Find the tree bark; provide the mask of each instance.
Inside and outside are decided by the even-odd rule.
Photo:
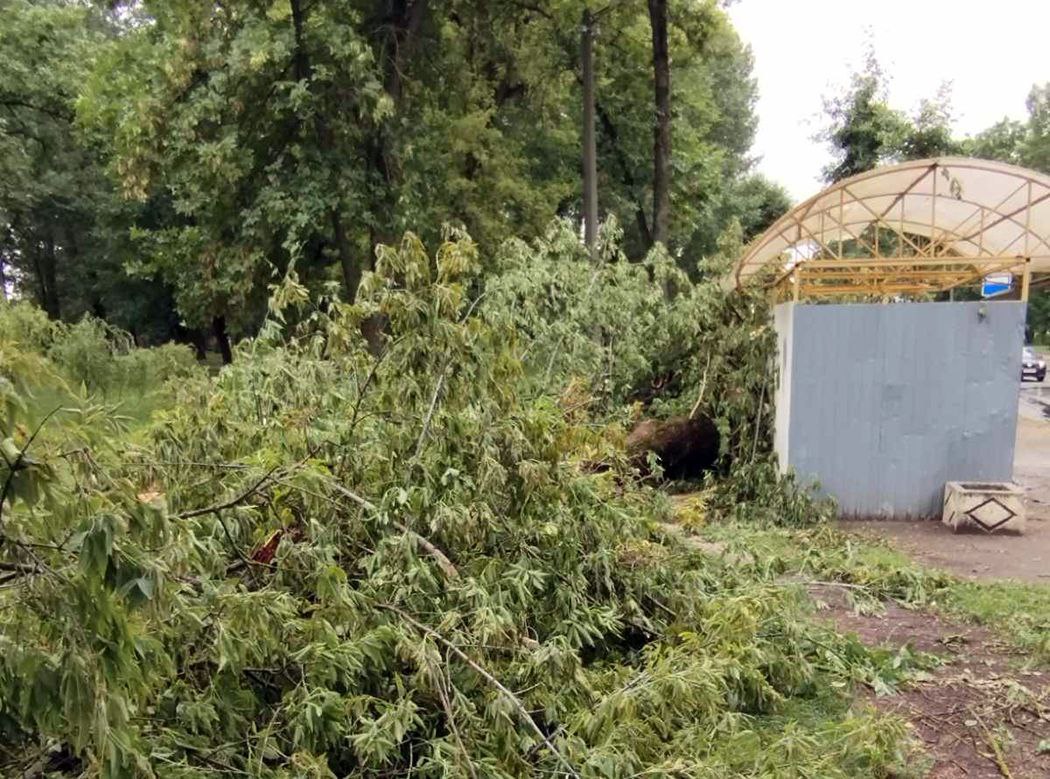
[[[309,78],[311,74],[311,68],[305,46],[304,37],[304,16],[301,0],[290,0],[290,7],[292,19],[295,50],[293,55],[294,77],[298,81]]]
[[[56,248],[54,238],[50,233],[44,240],[44,250],[39,259],[39,268],[41,288],[43,293],[42,305],[50,318],[57,320],[61,318],[61,310],[57,286],[57,269]]]
[[[225,317],[220,315],[213,318],[212,329],[224,364],[229,365],[233,360],[232,349],[226,326],[226,322]]]
[[[339,260],[343,278],[345,295],[348,302],[354,302],[363,272],[362,267],[363,263],[355,259],[341,215],[334,209],[330,214],[332,223],[335,247]]]
[[[720,434],[714,422],[703,413],[693,417],[673,417],[665,420],[645,419],[639,422],[627,437],[626,448],[632,464],[645,474],[649,473],[648,457],[651,452],[658,457],[663,468],[665,479],[695,479],[713,468],[718,461],[720,449]]]
[[[393,104],[396,114],[402,101],[404,90],[404,76],[416,45],[429,8],[429,0],[388,0],[389,12],[382,25],[376,27],[380,32],[376,43],[379,63],[384,70],[383,85]],[[377,189],[374,211],[380,216],[370,225],[371,241],[368,263],[373,261],[376,246],[381,243],[391,244],[396,241],[394,213],[397,207],[397,191],[402,177],[394,141],[391,137],[389,120],[375,126],[370,146],[368,159],[380,182]]]
[[[670,216],[670,165],[671,141],[670,69],[668,34],[667,0],[648,0],[652,37],[655,113],[653,157],[654,168],[653,179],[653,201],[652,242],[667,245]]]
[[[594,44],[596,23],[589,9],[583,11],[581,35],[581,65],[583,88],[583,212],[585,241],[592,258],[596,259],[598,224],[597,154],[595,126],[595,105]]]
[[[429,6],[429,0],[394,0],[392,32],[389,41],[394,51],[387,57],[387,69],[384,86],[396,105],[400,101],[403,91],[403,75],[409,58],[414,50],[422,24]]]

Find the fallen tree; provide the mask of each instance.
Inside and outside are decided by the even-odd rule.
[[[802,620],[794,593],[763,578],[765,570],[737,571],[661,530],[667,515],[660,495],[633,483],[614,431],[578,420],[546,395],[533,395],[515,344],[516,332],[491,320],[478,304],[477,258],[468,239],[449,240],[431,260],[411,236],[399,248],[383,250],[356,303],[315,309],[293,277],[276,289],[268,326],[217,378],[191,374],[172,386],[175,403],[128,440],[111,408],[90,400],[40,421],[20,405],[19,376],[3,386],[4,440],[35,469],[21,469],[0,518],[0,774],[121,777],[414,777],[635,776],[877,775],[899,758],[900,727],[894,720],[834,715],[794,726],[775,715],[844,686],[851,677],[820,628]],[[611,474],[583,474],[574,464],[586,446],[611,451]],[[379,351],[369,350],[359,323],[380,314],[389,322]],[[0,480],[15,478],[5,458]]]
[[[720,436],[715,423],[705,415],[700,414],[693,418],[682,416],[664,420],[650,419],[642,420],[632,430],[626,439],[626,451],[633,465],[643,473],[650,473],[650,457],[655,457],[664,476],[669,479],[696,479],[714,468],[719,458]]]

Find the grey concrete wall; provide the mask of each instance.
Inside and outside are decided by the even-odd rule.
[[[819,481],[824,491],[835,497],[844,515],[912,517],[939,516],[944,482],[951,480],[1010,481],[1012,474],[1025,303],[1007,301],[983,302],[820,305],[787,303],[776,307],[774,321],[781,347],[775,442],[782,467],[793,469],[802,479]]]
[[[778,345],[778,355],[777,374],[781,379],[774,394],[775,419],[788,420],[791,402],[791,382],[782,379],[792,375],[792,346],[794,303],[775,306],[773,313]],[[774,449],[777,454],[782,472],[787,468],[789,445],[789,424],[774,424]]]

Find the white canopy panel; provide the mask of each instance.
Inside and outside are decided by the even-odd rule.
[[[920,257],[993,258],[1018,258],[1019,263],[1028,260],[1030,272],[1050,272],[1050,176],[1008,164],[977,159],[945,157],[900,163],[872,170],[836,183],[792,209],[749,245],[734,271],[738,286],[763,269],[785,270],[821,253],[826,257],[842,242],[851,241],[866,248],[874,258],[880,256],[880,247],[870,244],[880,232],[890,231],[901,237],[896,242],[898,253]]]

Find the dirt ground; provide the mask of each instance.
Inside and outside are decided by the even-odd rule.
[[[914,650],[938,656],[942,663],[924,678],[908,684],[893,695],[878,697],[868,691],[860,697],[882,711],[897,714],[910,722],[913,735],[932,764],[926,779],[980,779],[995,777],[1026,779],[1050,776],[1050,754],[1044,748],[1050,735],[1050,671],[1022,669],[1020,658],[985,629],[949,621],[926,612],[906,610],[894,604],[886,604],[883,615],[857,614],[843,590],[822,585],[810,587],[810,593],[820,607],[820,617],[832,623],[840,632],[856,634],[866,645],[896,648],[907,643]]]
[[[1028,519],[1025,535],[969,533],[954,534],[939,522],[889,521],[852,521],[840,523],[843,528],[865,536],[891,539],[897,547],[925,564],[971,578],[1009,578],[1027,581],[1050,583],[1050,380],[1045,384],[1024,384],[1021,388],[1015,458],[1014,479],[1026,489]]]
[[[1023,659],[985,629],[950,621],[926,612],[906,610],[890,602],[882,615],[857,614],[842,593],[816,588],[811,593],[823,607],[822,614],[842,632],[853,632],[868,645],[903,646],[941,656],[944,662],[925,679],[906,686],[895,695],[878,698],[869,693],[864,697],[879,709],[899,714],[911,723],[913,733],[933,762],[928,779],[968,779],[976,777],[1050,778],[1050,670],[1024,670]],[[926,564],[970,578],[1009,579],[1050,583],[1050,385],[1021,385],[1014,477],[1026,490],[1028,518],[1025,535],[954,534],[938,522],[873,521],[840,523],[844,528],[864,536],[889,538],[896,547]]]

